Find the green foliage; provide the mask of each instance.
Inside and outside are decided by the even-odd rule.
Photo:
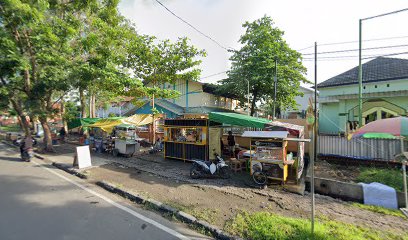
[[[22,130],[20,126],[18,125],[11,125],[7,126],[0,126],[0,130],[6,132],[20,132]]]
[[[405,218],[407,217],[399,210],[394,209],[390,209],[378,206],[368,205],[363,204],[359,203],[352,203],[353,206],[368,210],[374,212],[383,214],[388,215]]]
[[[65,114],[63,115],[63,119],[67,122],[69,122],[73,120],[79,116],[80,114],[80,110],[78,106],[73,102],[66,102],[64,108],[65,106]]]
[[[173,84],[178,80],[198,80],[201,70],[196,67],[202,62],[196,58],[203,57],[207,54],[202,49],[201,51],[190,45],[187,38],[181,38],[173,44],[168,40],[157,42],[154,37],[144,36],[131,42],[129,50],[128,61],[128,66],[134,69],[135,77],[143,80],[146,86],[143,92],[144,95],[149,97],[172,98],[179,96],[178,91],[163,89],[157,87],[167,83]],[[127,93],[128,97],[140,93],[140,89],[136,89],[131,88]]]
[[[376,182],[384,184],[394,188],[398,191],[403,191],[403,183],[402,170],[400,169],[394,169],[367,167],[369,168],[364,168],[360,169],[360,172],[356,180],[357,181],[365,183],[369,183]]]
[[[351,239],[360,240],[373,239],[371,240],[394,239],[408,239],[408,235],[403,236],[398,234],[384,231],[381,232],[376,230],[356,226],[351,224],[347,224],[334,221],[322,220],[318,220],[315,224],[315,237],[312,236],[310,230],[310,220],[286,217],[285,217],[266,212],[256,212],[258,213],[251,214],[245,213],[239,214],[233,219],[226,223],[225,230],[233,234],[247,239],[260,240],[274,239],[291,240],[304,239],[327,240],[347,240]]]
[[[250,89],[250,97],[252,102],[251,115],[254,113],[255,103],[259,101],[264,103],[273,99],[274,91],[274,86],[273,81],[275,73],[275,58],[277,61],[278,76],[277,93],[277,105],[280,109],[297,108],[295,100],[295,96],[301,95],[299,88],[301,82],[308,82],[304,76],[306,72],[306,68],[302,65],[300,53],[290,48],[283,37],[284,32],[274,26],[274,21],[269,17],[266,16],[253,22],[247,22],[242,25],[246,30],[245,34],[241,36],[239,41],[242,46],[241,50],[234,50],[231,58],[232,64],[231,69],[228,73],[228,78],[221,81],[222,86],[219,91],[221,93],[232,93],[239,96],[242,104],[246,103],[247,93],[247,81],[249,81]]]

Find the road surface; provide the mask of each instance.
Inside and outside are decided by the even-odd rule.
[[[21,162],[18,153],[0,142],[0,239],[5,240],[23,239],[27,240],[56,240],[60,239],[71,240],[138,239],[196,239],[209,238],[187,229],[183,224],[171,222],[154,213],[144,210],[129,202],[96,186],[65,173],[38,159],[34,159],[31,163]]]

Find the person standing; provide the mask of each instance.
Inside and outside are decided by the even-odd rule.
[[[235,155],[235,138],[232,134],[232,131],[228,131],[228,138],[227,136],[228,145],[230,156],[230,157],[234,157]]]
[[[62,142],[66,141],[65,140],[66,132],[64,127],[61,127],[60,132],[59,130],[60,140]]]

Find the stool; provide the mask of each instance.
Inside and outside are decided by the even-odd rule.
[[[238,160],[235,158],[231,158],[229,162],[230,162],[230,164],[231,170],[235,172],[235,173],[239,171],[242,171],[242,162]]]

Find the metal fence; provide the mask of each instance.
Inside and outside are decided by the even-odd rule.
[[[330,154],[344,156],[349,156],[363,158],[367,159],[384,160],[392,160],[396,155],[401,153],[401,140],[397,139],[353,139],[349,140],[345,137],[337,136],[333,136],[319,135],[319,154]],[[405,152],[408,148],[407,141],[404,141]]]

